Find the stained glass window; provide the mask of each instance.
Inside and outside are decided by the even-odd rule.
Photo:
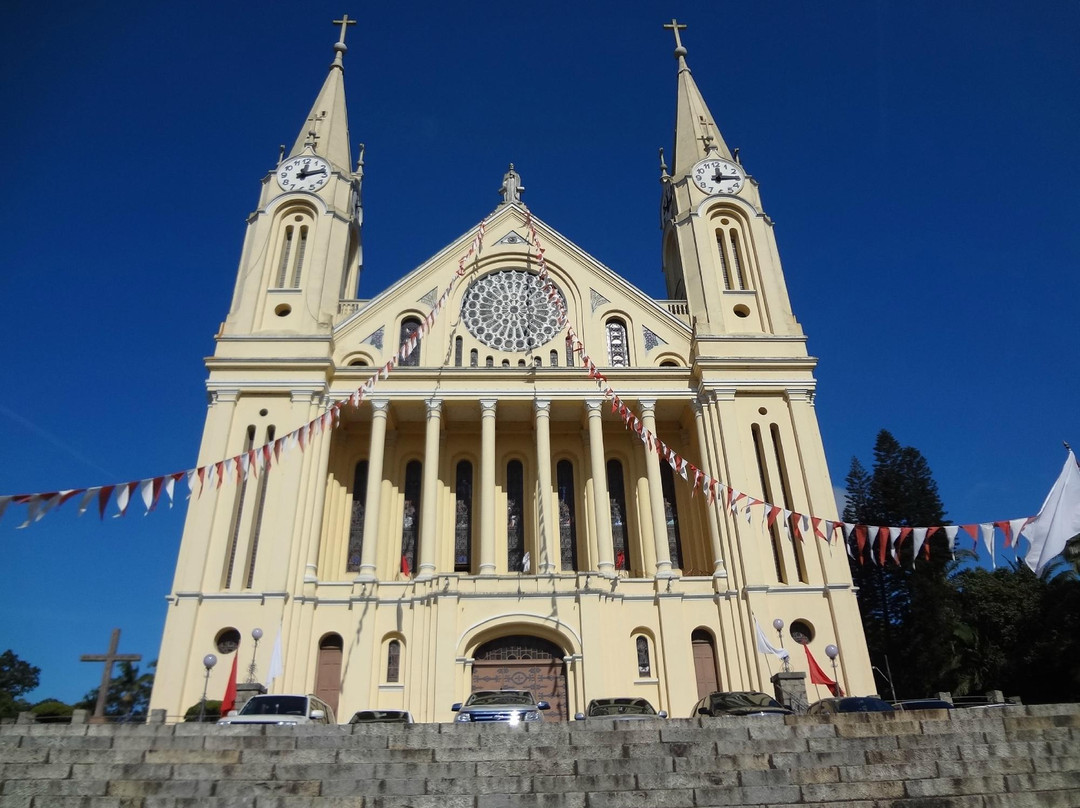
[[[609,360],[610,365],[614,367],[629,367],[629,357],[626,325],[621,319],[611,319],[606,324],[608,338]]]
[[[619,570],[630,570],[627,536],[628,532],[626,521],[626,502],[625,497],[622,464],[617,460],[609,460],[607,464],[607,479],[611,517],[611,521],[615,568]]]
[[[366,494],[368,470],[368,461],[364,460],[357,463],[355,470],[352,494],[353,498],[352,502],[346,570],[350,572],[359,572],[361,563],[366,501]]]
[[[682,549],[673,472],[669,464],[662,462],[660,467],[664,510],[670,561],[675,568],[683,569]]]
[[[568,460],[560,460],[557,465],[558,515],[558,522],[560,542],[560,562],[563,571],[577,571],[576,517],[575,512],[575,493],[572,463]]]
[[[651,676],[651,666],[649,650],[649,644],[647,638],[639,635],[636,639],[636,647],[638,666],[638,676],[645,677]]]
[[[560,307],[565,311],[565,300],[559,290],[555,290],[556,299],[552,299],[544,289],[544,283],[536,274],[523,270],[503,270],[491,273],[472,282],[463,297],[461,310],[462,320],[469,332],[485,345],[507,352],[523,352],[548,343],[561,331],[559,313]]]
[[[420,505],[422,470],[422,465],[419,461],[413,460],[408,463],[406,467],[404,491],[404,511],[403,516],[401,549],[403,561],[403,569],[406,562],[411,573],[416,571],[416,552],[418,541],[420,522]]]
[[[399,682],[400,676],[400,667],[401,645],[398,640],[392,640],[388,643],[387,650],[387,660],[386,683],[395,683]]]
[[[456,477],[456,502],[455,523],[454,566],[455,571],[466,572],[471,571],[472,522],[473,516],[472,487],[472,464],[468,461],[462,460],[457,464]]]
[[[420,321],[415,318],[408,318],[402,321],[400,331],[400,337],[398,347],[399,351],[402,343],[420,328]],[[413,367],[419,366],[419,361],[421,346],[421,340],[418,338],[416,346],[413,352],[400,362],[400,366]]]
[[[513,460],[508,463],[506,472],[507,506],[507,558],[508,570],[512,572],[521,571],[525,547],[524,512],[524,493],[523,464],[517,460]]]

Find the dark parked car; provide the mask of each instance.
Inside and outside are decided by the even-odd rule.
[[[455,703],[451,709],[456,712],[455,723],[478,722],[499,722],[514,725],[524,722],[543,721],[543,711],[550,709],[549,702],[536,700],[530,690],[509,690],[495,691],[477,691],[471,694],[464,703]]]
[[[348,722],[350,724],[391,723],[401,723],[410,724],[414,723],[413,717],[409,711],[405,710],[400,710],[392,709],[390,710],[363,710],[356,712]]]
[[[714,692],[699,700],[694,706],[690,717],[696,717],[700,715],[709,716],[784,715],[790,715],[793,711],[782,705],[776,700],[764,693],[753,691],[737,691],[735,692]]]
[[[895,708],[880,698],[872,697],[843,697],[839,698],[827,698],[811,704],[806,714],[821,715],[851,713],[865,713],[870,712],[893,713]]]
[[[575,715],[575,720],[581,721],[590,718],[603,718],[624,721],[646,720],[667,718],[667,712],[662,710],[658,713],[647,699],[634,697],[616,697],[590,700],[584,713],[580,712]]]
[[[950,710],[954,708],[953,704],[942,699],[930,698],[923,699],[913,699],[897,701],[892,702],[893,708],[898,711],[935,710]]]

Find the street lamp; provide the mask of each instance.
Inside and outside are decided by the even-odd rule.
[[[202,658],[205,671],[204,689],[200,705],[199,720],[200,723],[204,721],[205,716],[206,700],[209,678],[211,671],[217,662],[217,656],[211,653]]]
[[[837,692],[833,694],[837,696],[842,695],[842,694],[837,673],[837,658],[839,654],[838,647],[834,644],[828,644],[825,649],[825,653],[831,659],[834,676],[833,677]]]
[[[252,630],[251,635],[254,641],[254,645],[252,659],[248,669],[248,675],[246,681],[248,684],[256,682],[256,661],[257,647],[260,640],[263,635],[263,630],[257,627]]]
[[[777,631],[781,649],[784,649],[783,633],[782,633],[785,623],[781,618],[774,619],[772,624],[775,630]],[[785,655],[782,659],[783,667],[783,672],[788,672],[792,669],[790,667],[789,656]]]

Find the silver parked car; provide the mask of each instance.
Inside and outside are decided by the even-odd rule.
[[[333,709],[323,701],[312,695],[257,695],[250,699],[240,711],[231,710],[229,714],[218,721],[219,725],[267,724],[282,725],[315,724],[336,724]]]
[[[575,714],[575,720],[580,721],[590,718],[603,718],[621,721],[630,721],[660,719],[668,718],[667,712],[662,710],[657,712],[647,699],[636,697],[617,697],[590,700],[585,711]]]
[[[543,721],[543,711],[550,709],[549,702],[537,700],[530,691],[505,689],[497,691],[479,691],[472,693],[464,703],[455,703],[451,709],[456,712],[455,723],[484,722],[499,722],[514,725],[524,722]]]

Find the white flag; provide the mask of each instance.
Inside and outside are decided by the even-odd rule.
[[[1073,453],[1070,449],[1064,466],[1038,514],[1023,528],[1022,533],[1028,540],[1030,545],[1024,561],[1036,574],[1040,574],[1049,562],[1063,551],[1068,540],[1080,532],[1080,473]]]
[[[783,661],[787,661],[790,655],[786,649],[778,649],[773,646],[764,633],[755,616],[754,621],[757,640],[757,647],[759,652],[763,654],[770,654],[774,655]]]
[[[268,692],[270,691],[275,678],[283,676],[283,653],[282,624],[279,622],[279,627],[273,648],[265,685]]]
[[[529,552],[525,552],[522,561],[522,571],[525,573],[529,573],[531,568],[531,557]]]

